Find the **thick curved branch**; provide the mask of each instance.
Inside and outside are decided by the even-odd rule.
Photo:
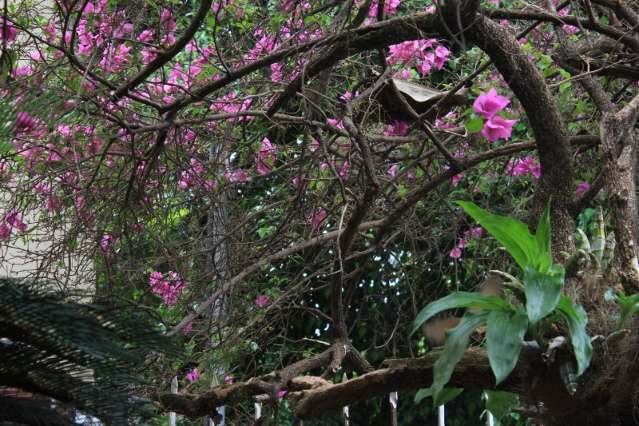
[[[491,9],[482,11],[487,16],[494,19],[509,19],[534,20],[544,22],[549,22],[561,25],[568,25],[579,26],[596,32],[606,36],[614,40],[618,40],[636,52],[639,52],[639,40],[633,37],[627,33],[609,25],[602,24],[597,21],[593,22],[585,18],[579,18],[575,16],[559,16],[551,13],[538,11],[532,12],[517,10],[495,9]]]
[[[525,110],[537,142],[542,174],[536,194],[535,210],[540,212],[551,197],[553,201],[552,219],[553,225],[553,242],[558,254],[559,250],[568,251],[572,248],[571,232],[573,224],[569,209],[573,202],[574,190],[574,177],[569,138],[556,103],[544,81],[543,77],[516,40],[508,30],[497,23],[483,16],[477,16],[468,32],[467,38],[475,43],[487,53],[514,93]]]
[[[318,354],[299,361],[271,374],[251,379],[245,382],[219,386],[195,398],[169,393],[160,394],[157,398],[166,411],[173,411],[195,418],[215,414],[218,406],[231,405],[243,402],[255,396],[265,394],[275,396],[276,391],[287,388],[299,390],[327,384],[324,380],[319,378],[307,379],[297,376],[329,364],[339,350],[336,344],[328,349]]]
[[[314,68],[316,74],[340,60],[357,53],[386,46],[404,41],[422,38],[426,34],[439,34],[443,33],[440,23],[436,16],[426,13],[421,13],[414,15],[388,20],[361,28],[344,31],[336,35],[314,40],[292,47],[282,49],[238,69],[226,76],[192,91],[191,95],[178,99],[171,104],[164,107],[161,111],[178,110],[190,104],[201,100],[208,95],[254,72],[295,55],[306,52],[312,49],[327,46],[329,50],[334,49],[336,55],[332,57],[321,56]],[[309,77],[309,68],[304,72]]]
[[[440,352],[432,352],[422,358],[405,360],[394,362],[390,368],[379,369],[343,383],[321,387],[292,394],[289,398],[294,403],[296,416],[301,419],[316,417],[356,402],[386,395],[394,391],[408,391],[431,387],[433,378],[432,368]],[[474,386],[486,389],[492,389],[495,385],[494,377],[490,367],[487,355],[484,350],[477,348],[468,349],[462,359],[457,365],[448,385],[452,387],[463,387]],[[530,355],[537,352],[532,350],[527,353],[524,349],[520,357],[520,362],[509,378],[500,384],[499,390],[516,390],[519,383],[519,372],[526,367]]]
[[[637,243],[638,232],[637,227],[637,203],[634,178],[636,171],[636,142],[635,127],[639,112],[639,94],[619,112],[604,112],[600,125],[600,132],[603,162],[605,167],[603,177],[609,193],[609,203],[621,268],[620,275],[625,291],[629,293],[636,293],[639,289],[639,265]]]

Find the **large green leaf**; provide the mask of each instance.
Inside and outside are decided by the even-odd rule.
[[[475,219],[484,229],[502,244],[518,265],[523,269],[527,266],[533,263],[537,253],[537,245],[536,241],[525,224],[518,220],[493,214],[479,207],[471,202],[458,201],[457,204],[461,206],[465,212]]]
[[[537,249],[537,253],[533,261],[535,268],[539,271],[546,271],[551,267],[552,263],[551,240],[550,209],[550,202],[549,202],[539,220],[535,237]]]
[[[477,293],[469,292],[456,292],[437,300],[429,304],[420,311],[414,322],[412,333],[418,330],[421,325],[434,316],[443,311],[456,308],[472,308],[490,310],[508,310],[512,308],[510,304],[504,299],[494,296],[485,296]]]
[[[486,402],[486,409],[495,416],[498,420],[511,412],[513,408],[517,407],[519,404],[519,399],[518,395],[510,392],[486,390],[484,391]]]
[[[434,365],[433,372],[433,384],[431,387],[435,406],[442,405],[442,399],[444,395],[442,392],[445,386],[449,382],[456,365],[461,359],[469,343],[469,337],[476,328],[486,323],[488,314],[485,312],[478,312],[476,313],[467,313],[462,319],[459,325],[455,328],[447,333],[447,340],[443,350],[440,356]]]
[[[592,355],[592,349],[591,340],[586,330],[586,326],[588,321],[587,315],[582,306],[578,305],[575,306],[571,300],[565,296],[562,296],[557,308],[559,312],[565,319],[570,332],[573,349],[578,366],[577,376],[581,375],[589,366]]]
[[[564,281],[565,269],[559,265],[555,265],[545,272],[540,272],[531,267],[524,268],[524,281],[526,300],[526,307],[528,318],[531,323],[535,323],[549,314],[553,311],[559,302],[560,296]]]
[[[522,347],[522,343],[528,326],[528,318],[522,310],[518,309],[515,311],[493,311],[489,313],[487,323],[487,349],[490,365],[496,379],[496,384],[498,384],[508,377],[516,365]]]

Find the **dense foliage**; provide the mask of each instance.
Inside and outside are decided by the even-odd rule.
[[[603,361],[595,343],[627,326],[625,354],[634,352],[632,320],[639,286],[634,145],[638,107],[639,13],[635,4],[605,0],[559,1],[480,0],[199,0],[22,0],[3,3],[0,16],[0,198],[0,252],[4,273],[29,276],[106,305],[132,304],[156,318],[156,327],[179,342],[182,356],[158,357],[142,374],[158,386],[144,390],[164,409],[191,417],[214,416],[216,407],[225,405],[227,420],[238,424],[252,419],[255,398],[264,403],[263,420],[283,424],[333,413],[349,404],[354,424],[372,424],[397,415],[400,424],[422,424],[437,411],[420,398],[431,395],[438,404],[466,391],[448,404],[450,425],[456,409],[475,422],[485,407],[508,423],[541,416],[550,422],[601,421],[614,413],[622,425],[633,413],[636,373],[627,363]],[[441,351],[413,329],[453,316],[458,323]],[[482,295],[478,284],[492,271],[507,282],[496,295]],[[622,377],[615,397],[596,394],[598,377]],[[180,394],[170,395],[170,383],[177,375]],[[583,420],[593,400],[601,411]],[[397,411],[387,397],[400,390]],[[517,391],[521,402],[502,391]],[[611,231],[605,260],[606,228]]]

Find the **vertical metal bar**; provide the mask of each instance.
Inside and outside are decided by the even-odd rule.
[[[391,410],[390,411],[390,425],[393,426],[397,426],[398,424],[398,392],[391,392],[389,395],[389,401]]]
[[[171,382],[170,388],[170,392],[173,394],[177,394],[178,392],[178,383],[177,376],[174,376]],[[169,426],[176,426],[177,422],[177,416],[175,412],[170,412],[169,415]]]
[[[255,404],[254,402],[255,413],[255,417],[254,417],[256,421],[260,419],[262,414],[262,404],[258,402],[256,402]]]
[[[344,426],[349,426],[350,422],[350,417],[349,406],[344,406],[342,409],[342,414],[343,422]],[[348,381],[348,379],[346,373],[343,373],[342,382],[344,382]]]
[[[487,412],[488,414],[488,426],[494,426],[494,419],[493,415],[489,412]]]
[[[446,406],[442,405],[438,407],[438,426],[445,426],[445,407]]]

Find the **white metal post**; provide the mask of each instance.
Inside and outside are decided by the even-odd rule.
[[[438,426],[445,426],[445,407],[446,406],[442,405],[438,407]]]

